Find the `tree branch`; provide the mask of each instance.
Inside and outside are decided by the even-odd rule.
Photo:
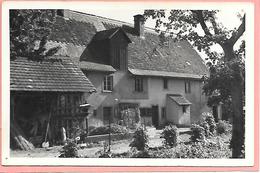
[[[239,27],[236,31],[233,32],[232,37],[228,40],[233,44],[235,44],[238,39],[242,36],[245,30],[245,16],[244,14],[241,25]]]
[[[197,19],[201,26],[205,34],[209,36],[213,36],[212,35],[209,30],[205,22],[203,17],[202,10],[191,10],[193,14],[194,13],[196,15]]]

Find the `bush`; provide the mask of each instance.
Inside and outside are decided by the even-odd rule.
[[[108,126],[103,126],[97,127],[91,130],[90,129],[89,136],[97,135],[100,135],[109,134],[109,126],[107,125]],[[115,124],[111,124],[111,134],[124,133],[128,133],[128,130],[123,126],[122,126]]]
[[[129,146],[133,148],[135,148],[140,151],[142,151],[146,148],[148,147],[148,137],[147,132],[144,128],[140,127],[135,131],[133,138],[133,141],[131,142]]]
[[[205,129],[199,125],[195,124],[192,124],[191,129],[191,138],[190,138],[192,142],[195,142],[200,141],[205,139]]]
[[[211,135],[215,135],[214,134],[216,130],[216,123],[214,118],[212,114],[210,113],[204,113],[204,115],[203,115],[205,120],[208,124],[209,126],[209,130],[211,134]]]
[[[79,157],[78,152],[78,148],[76,142],[72,141],[68,141],[68,143],[64,146],[63,147],[61,153],[59,157],[64,158],[77,158]]]
[[[231,151],[229,148],[228,144],[225,144],[222,140],[218,138],[217,141],[209,140],[207,140],[199,142],[192,143],[191,145],[180,145],[175,148],[173,149],[175,149],[172,153],[172,157],[175,158],[210,158],[214,159],[219,158],[230,158],[231,156]]]
[[[197,123],[200,126],[204,128],[205,134],[206,137],[211,136],[213,136],[215,133],[216,129],[216,125],[213,115],[210,113],[203,113],[202,116],[201,120]]]
[[[222,120],[220,120],[217,124],[216,128],[217,134],[230,134],[232,129],[232,125],[230,124],[229,123],[229,122]]]
[[[178,139],[179,134],[178,129],[176,126],[170,125],[168,126],[166,126],[163,130],[161,136],[161,138],[164,138],[164,143],[167,147],[168,146],[172,147],[177,145]]]

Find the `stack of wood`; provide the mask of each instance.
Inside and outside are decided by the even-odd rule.
[[[10,143],[12,144],[10,145],[14,145],[19,149],[29,151],[27,150],[32,150],[34,149],[34,145],[26,139],[25,135],[23,131],[16,122],[12,121],[10,125],[10,132],[11,142],[12,140],[15,144]]]

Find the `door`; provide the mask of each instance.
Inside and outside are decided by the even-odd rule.
[[[152,121],[154,127],[155,125],[156,129],[159,125],[159,107],[157,106],[152,106]]]
[[[111,115],[112,117],[112,107],[103,107],[103,123],[105,124],[109,124],[110,121],[111,123],[111,117],[112,119]]]

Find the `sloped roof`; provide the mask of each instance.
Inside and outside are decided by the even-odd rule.
[[[123,32],[123,33],[126,38],[128,42],[132,42],[131,41],[125,33],[121,28],[117,27],[118,28],[114,28],[110,29],[97,32],[94,36],[92,40],[96,41],[110,39],[118,32],[120,31]]]
[[[97,63],[84,61],[81,61],[79,64],[79,65],[82,70],[90,71],[94,71],[109,72],[114,72],[116,71],[112,66],[104,64]]]
[[[179,105],[181,106],[186,105],[191,105],[191,102],[190,102],[184,97],[180,95],[168,95],[168,97],[174,101]]]
[[[49,40],[55,41],[59,42],[72,43],[76,45],[85,45],[85,46],[90,42],[92,38],[95,34],[97,30],[96,30],[95,26],[91,23],[77,21],[73,19],[66,20],[63,17],[57,16],[51,33],[49,37]]]
[[[108,31],[102,31],[98,33],[105,33],[105,36],[109,35],[119,27],[123,29],[131,42],[128,48],[128,66],[130,69],[147,70],[154,71],[154,73],[158,71],[180,73],[180,74],[184,73],[198,75],[204,75],[209,73],[207,68],[202,59],[188,41],[183,41],[175,42],[170,38],[167,44],[160,44],[159,35],[153,30],[149,28],[145,28],[144,38],[141,38],[135,34],[133,24],[98,16],[72,11],[70,11],[70,19],[66,20],[58,18],[58,24],[56,24],[54,28],[55,33],[50,38],[58,41],[62,40],[64,42],[75,42],[75,44],[79,44],[88,45],[93,37],[100,28],[106,29]],[[88,57],[81,57],[82,60],[91,61]],[[68,29],[61,29],[63,25]],[[74,39],[70,38],[71,33]]]
[[[179,73],[173,72],[161,71],[149,70],[133,69],[128,68],[128,70],[131,74],[141,76],[159,76],[166,77],[183,78],[200,79],[202,78],[202,75],[191,74],[185,73]]]
[[[18,57],[14,60],[10,60],[10,87],[11,91],[45,91],[68,92],[90,92],[96,89],[93,85],[78,67],[74,65],[70,59],[66,57],[53,57],[45,59],[42,61],[33,61],[23,57]]]

